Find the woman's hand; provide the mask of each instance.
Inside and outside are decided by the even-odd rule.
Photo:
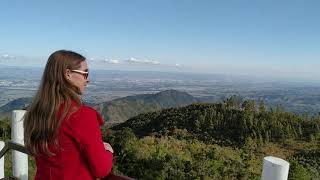
[[[104,143],[104,147],[106,150],[112,152],[110,153],[114,153],[112,146],[108,143],[104,142],[102,143]]]

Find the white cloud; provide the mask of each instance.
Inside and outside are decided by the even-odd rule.
[[[120,61],[115,59],[112,59],[108,60],[110,59],[105,59],[104,62],[111,64],[120,64],[121,62]]]
[[[144,63],[148,64],[152,64],[157,65],[161,63],[157,61],[155,61],[149,60],[145,60]]]
[[[136,67],[140,65],[143,66],[150,66],[161,68],[161,67],[165,68],[169,67],[170,68],[182,68],[182,66],[181,64],[173,63],[172,64],[160,63],[159,61],[144,59],[146,60],[139,59],[132,57],[129,58],[124,60],[118,59],[104,58],[91,58],[87,59],[92,63],[97,64],[103,65],[102,64],[121,65],[129,67],[130,66],[134,66]]]
[[[135,58],[132,57],[127,60],[124,60],[128,63],[133,64],[147,64],[156,65],[160,65],[160,62],[159,61],[149,60],[139,60]]]
[[[1,56],[0,54],[0,59],[5,59],[3,60],[10,59],[14,59],[15,57],[11,55],[7,54],[2,54]]]
[[[132,63],[140,63],[140,60],[138,60],[135,58],[132,57],[128,59],[127,62]]]

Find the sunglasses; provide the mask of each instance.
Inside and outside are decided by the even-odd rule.
[[[75,70],[71,70],[71,72],[79,73],[79,74],[83,75],[84,79],[88,79],[89,73],[88,71]]]

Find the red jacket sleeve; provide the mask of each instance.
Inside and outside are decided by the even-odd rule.
[[[71,127],[75,138],[78,142],[82,153],[86,158],[89,164],[90,169],[94,177],[105,177],[111,172],[113,155],[111,152],[105,150],[99,126],[100,123],[100,126],[103,122],[99,114],[93,109],[82,105],[78,112],[71,118],[73,122]]]

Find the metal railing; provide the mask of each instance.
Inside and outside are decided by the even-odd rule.
[[[23,142],[23,117],[26,111],[24,110],[15,110],[12,112],[11,127],[11,140],[6,142],[0,141],[0,180],[17,179],[27,180],[28,178],[28,155],[32,154],[24,147]],[[13,175],[8,177],[4,177],[4,156],[9,150],[13,150],[12,155],[12,173]],[[115,180],[132,180],[133,178],[128,177],[114,174],[110,173],[107,177],[102,179]]]
[[[0,160],[9,150],[13,150],[29,155],[31,155],[26,148],[22,145],[11,141],[7,141],[4,146],[0,152]],[[132,180],[134,179],[126,176],[117,175],[112,173],[111,173],[105,178],[102,179],[111,180]],[[1,180],[15,180],[19,179],[19,178],[12,176],[8,176],[10,177],[5,177],[0,179]]]
[[[5,142],[5,144],[1,151],[0,152],[0,159],[10,150],[15,150],[22,153],[26,154],[30,154],[29,153],[23,145],[16,143],[15,143],[11,141],[7,141],[9,142]],[[7,177],[5,177],[0,179],[1,180],[15,180],[19,179],[19,178],[11,176]],[[5,167],[0,167],[3,168]]]

